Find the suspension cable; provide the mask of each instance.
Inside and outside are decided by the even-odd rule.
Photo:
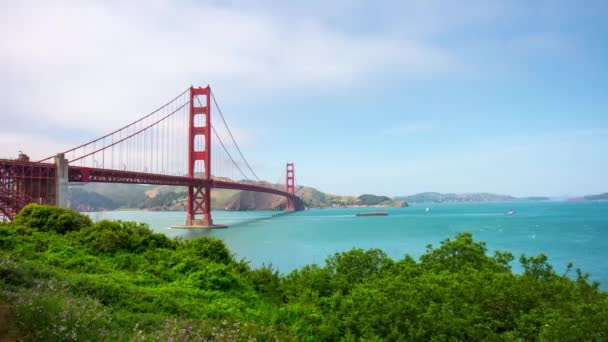
[[[232,162],[243,176],[244,176],[245,179],[248,179],[247,175],[245,174],[235,161],[230,153],[224,144],[213,125],[211,125],[211,128],[213,132],[223,148],[226,153]],[[200,101],[197,97],[197,101],[202,108],[202,105]]]
[[[235,140],[226,122],[221,110],[215,97],[212,91],[210,91],[211,96],[215,105],[217,108],[221,118],[223,122],[226,127],[229,134],[238,152],[248,168],[257,180],[257,181],[261,182],[260,178],[257,175],[253,170],[247,160],[244,156],[238,145]]]

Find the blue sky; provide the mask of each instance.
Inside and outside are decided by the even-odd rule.
[[[281,180],[285,161],[296,162],[296,181],[331,193],[404,195],[425,191],[454,192],[486,191],[516,195],[579,195],[608,191],[608,66],[608,4],[604,1],[424,1],[289,1],[144,1],[32,2],[4,3],[0,16],[0,92],[0,156],[14,155],[20,149],[35,156],[56,153],[125,123],[154,108],[189,85],[211,85],[246,154],[261,177],[274,181]]]

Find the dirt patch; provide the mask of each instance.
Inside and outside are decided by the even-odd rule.
[[[16,326],[12,313],[11,306],[4,303],[0,303],[0,342],[17,341],[18,332]]]

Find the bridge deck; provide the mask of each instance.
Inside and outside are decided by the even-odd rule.
[[[0,211],[6,216],[12,218],[25,204],[33,202],[45,204],[55,204],[52,196],[55,180],[56,168],[55,164],[25,161],[19,160],[0,159]],[[108,183],[147,184],[151,185],[190,186],[249,191],[273,194],[297,200],[297,196],[273,187],[250,183],[211,179],[207,180],[199,178],[183,176],[171,176],[159,174],[74,166],[69,166],[68,175],[69,182],[87,183],[91,182]],[[46,180],[47,194],[44,198],[37,194],[31,193],[30,189],[36,188],[40,188],[41,179]],[[20,184],[19,189],[14,184]]]

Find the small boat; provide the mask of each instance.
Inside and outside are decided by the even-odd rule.
[[[355,215],[357,216],[388,216],[388,213],[386,212],[360,212]]]
[[[427,207],[425,210],[425,212],[429,212],[430,210],[431,209]]]
[[[506,213],[505,211],[505,215],[514,215],[516,212],[512,209],[508,210]]]

